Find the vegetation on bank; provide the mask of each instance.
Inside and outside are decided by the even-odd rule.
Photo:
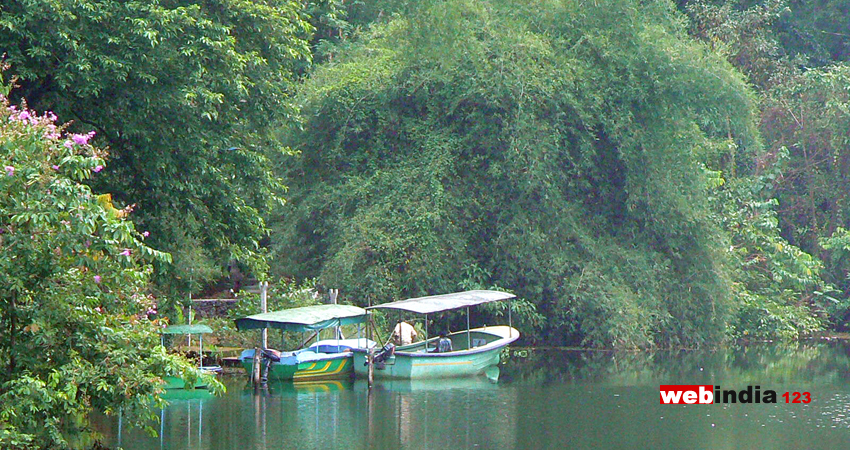
[[[682,16],[663,1],[642,5],[625,2],[535,2],[522,6],[509,2],[427,2],[373,29],[332,63],[316,69],[299,95],[302,121],[285,132],[287,142],[300,154],[283,162],[290,185],[289,205],[281,211],[273,241],[284,269],[297,276],[316,274],[325,285],[345,286],[347,296],[375,301],[455,290],[474,276],[483,284],[507,287],[534,304],[545,319],[542,327],[524,330],[531,339],[554,344],[577,342],[594,346],[641,347],[713,344],[723,340],[737,310],[732,293],[736,280],[726,232],[718,225],[710,196],[721,195],[727,172],[747,171],[746,162],[760,151],[754,97],[739,73],[719,55],[688,39]],[[729,159],[730,150],[742,156]]]
[[[156,312],[156,300],[147,293],[152,261],[168,262],[170,257],[145,245],[150,232],[137,230],[125,217],[131,209],[115,209],[108,194],[95,194],[84,182],[100,175],[106,164],[107,152],[90,144],[92,134],[68,133],[52,112],[38,114],[24,106],[9,105],[4,92],[0,100],[0,144],[4,157],[0,185],[0,271],[3,275],[0,291],[0,448],[75,448],[91,446],[96,438],[87,419],[93,411],[116,413],[121,409],[127,422],[141,427],[150,423],[152,406],[160,404],[161,376],[178,373],[189,378],[199,375],[185,359],[167,354],[159,344],[159,322],[147,318]]]
[[[616,348],[717,345],[730,338],[794,338],[824,329],[845,330],[850,319],[850,200],[848,196],[850,75],[843,2],[606,0],[594,1],[441,0],[352,2],[322,1],[125,2],[113,0],[10,0],[0,4],[0,49],[17,80],[0,111],[0,309],[0,445],[18,447],[84,447],[94,439],[86,418],[88,411],[125,411],[125,418],[144,423],[163,374],[192,372],[187,363],[158,349],[154,316],[176,320],[181,301],[219,282],[233,265],[260,278],[288,279],[272,298],[281,307],[313,302],[304,285],[340,288],[345,301],[363,305],[413,296],[476,288],[508,288],[522,299],[516,316],[528,341]],[[484,310],[485,321],[505,311]],[[221,334],[236,338],[222,322]]]

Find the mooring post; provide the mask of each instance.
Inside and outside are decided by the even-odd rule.
[[[260,282],[261,294],[261,312],[266,314],[267,310],[267,299],[268,283],[269,282],[265,281]],[[262,348],[265,350],[268,346],[268,328],[264,327],[262,331]]]
[[[374,373],[374,346],[370,345],[367,351],[367,385],[370,391],[373,385]],[[374,324],[372,320],[371,314],[367,313],[368,315],[368,319],[366,324],[367,330],[367,340],[373,340],[374,332]]]
[[[370,347],[368,351],[367,357],[368,371],[368,386],[370,390],[372,386],[374,378],[374,347]]]
[[[262,354],[261,349],[255,347],[255,350],[251,374],[252,378],[252,383],[255,389],[259,387],[260,383],[260,379],[261,363]]]

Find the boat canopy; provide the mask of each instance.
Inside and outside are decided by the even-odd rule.
[[[423,314],[428,314],[443,311],[462,308],[497,301],[513,298],[516,296],[510,293],[490,290],[474,290],[469,291],[440,295],[415,298],[372,306],[366,309],[398,309]]]
[[[179,325],[170,325],[161,330],[161,334],[174,334],[178,335],[197,334],[206,334],[214,332],[209,326],[205,325],[197,324],[190,325],[184,324]]]
[[[235,320],[237,329],[241,331],[253,329],[268,328],[280,329],[285,331],[298,332],[313,331],[338,326],[360,323],[365,321],[367,317],[367,311],[357,306],[333,304],[327,304],[295,308],[253,315]]]

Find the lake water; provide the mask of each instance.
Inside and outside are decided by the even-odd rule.
[[[139,431],[124,429],[115,417],[97,422],[109,446],[133,449],[462,449],[678,449],[785,449],[846,448],[850,441],[850,346],[842,342],[818,342],[787,345],[766,344],[712,351],[687,351],[646,353],[513,349],[501,370],[501,379],[495,384],[483,378],[451,381],[378,383],[370,393],[364,382],[331,382],[306,385],[272,384],[267,392],[256,396],[241,376],[227,379],[228,392],[222,397],[210,397],[202,392],[174,401],[162,412],[161,437],[150,437]],[[778,404],[750,403],[699,405],[659,405],[659,388],[663,384],[710,384],[737,391],[758,385],[761,393],[776,391]],[[785,403],[784,393],[809,392],[811,403]]]

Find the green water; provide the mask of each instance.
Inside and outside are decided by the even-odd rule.
[[[850,442],[850,347],[837,341],[788,345],[762,345],[711,352],[707,351],[624,353],[513,349],[497,385],[484,379],[428,382],[398,382],[379,384],[370,393],[363,382],[326,383],[304,386],[274,383],[264,395],[254,395],[241,377],[227,380],[228,392],[222,397],[198,396],[175,400],[162,412],[161,437],[150,437],[138,431],[125,429],[116,417],[97,422],[109,445],[131,449],[288,449],[292,448],[387,449],[553,449],[557,448],[642,449],[758,449],[847,448]],[[755,385],[778,392],[777,404],[659,405],[659,384],[712,384],[738,390]],[[789,392],[810,392],[810,404],[786,404],[782,394]]]

